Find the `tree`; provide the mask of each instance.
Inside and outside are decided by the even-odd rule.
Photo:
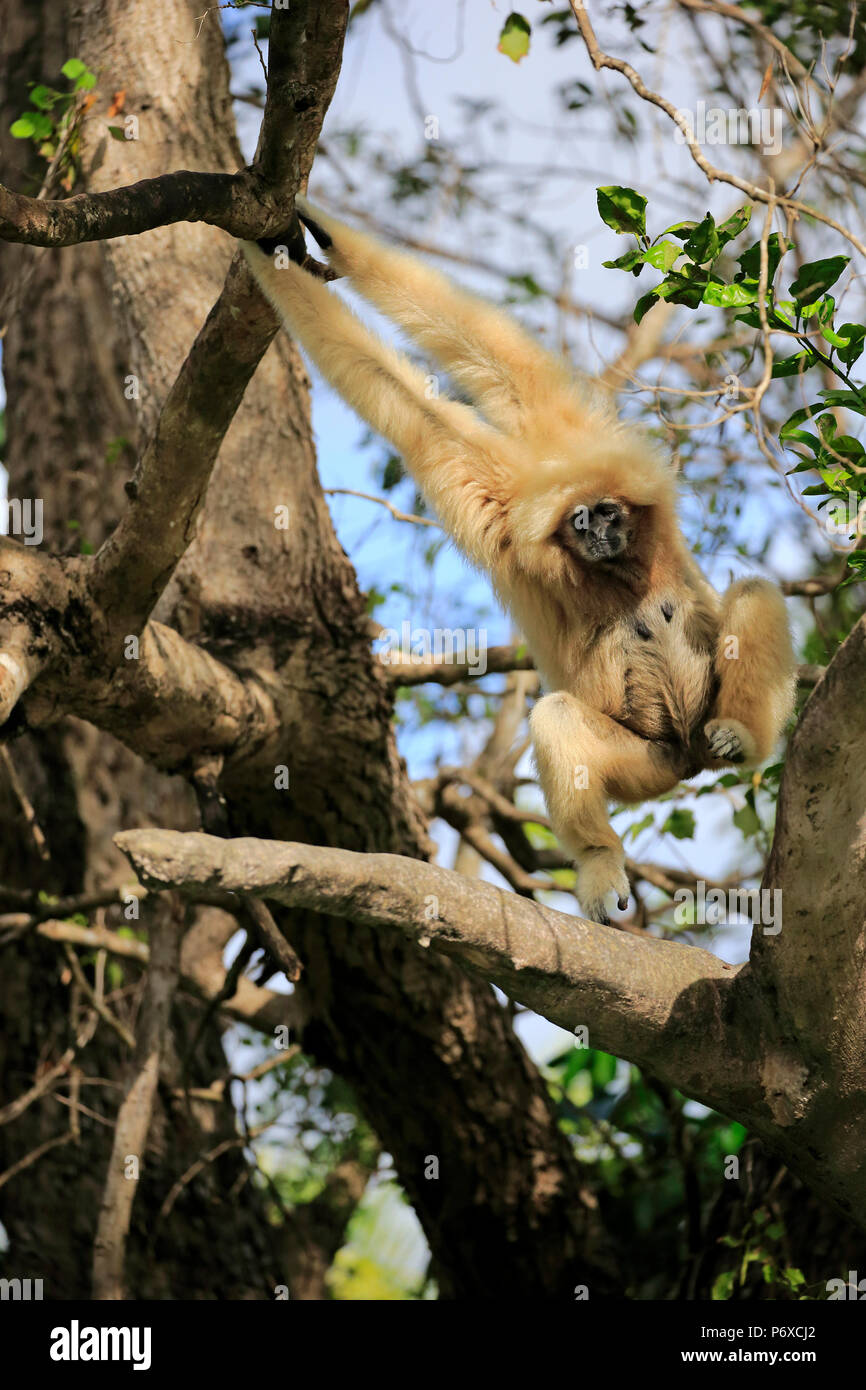
[[[386,665],[371,650],[372,624],[350,562],[338,544],[316,473],[304,370],[228,238],[272,235],[290,226],[339,74],[347,15],[344,0],[272,9],[259,148],[245,167],[231,123],[229,77],[217,14],[159,2],[146,29],[114,2],[49,13],[4,6],[3,163],[11,173],[0,190],[10,496],[45,500],[45,548],[3,540],[0,618],[0,714],[7,732],[4,822],[0,1213],[17,1266],[53,1251],[52,1297],[173,1297],[324,1296],[324,1278],[380,1151],[387,1152],[425,1231],[440,1297],[607,1294],[625,1287],[614,1213],[590,1186],[564,1129],[557,1090],[529,1059],[493,989],[643,1069],[663,1098],[692,1097],[746,1127],[814,1191],[863,1225],[866,1208],[858,1114],[864,1017],[854,968],[864,930],[859,755],[866,632],[859,619],[822,669],[803,669],[810,694],[789,745],[763,889],[782,892],[784,927],[776,936],[756,921],[750,960],[741,966],[650,932],[644,895],[631,931],[600,927],[538,901],[569,873],[537,810],[520,804],[512,743],[533,678],[520,645],[496,652],[489,669],[510,672],[486,749],[476,764],[411,787],[391,722],[397,688],[471,678],[463,667]],[[689,270],[655,261],[645,222],[621,223],[632,190],[606,186],[600,206],[609,225],[638,237],[631,270],[662,268],[668,304],[754,305],[743,348],[744,408],[770,457],[761,414],[773,360],[771,213],[791,222],[803,205],[862,255],[857,234],[775,180],[728,175],[696,163],[769,211],[756,248],[757,274],[732,282],[708,224],[693,220],[680,239]],[[245,1086],[303,1056],[349,1085],[361,1115],[308,1201],[257,1156],[247,1104],[236,1110],[220,1037],[237,1020],[271,1038],[274,1050]],[[564,45],[622,76],[640,99],[671,113],[628,62],[605,54],[583,9],[551,15]],[[612,387],[668,348],[666,304],[632,327],[607,378]],[[488,860],[515,891],[433,865],[423,804],[461,834],[463,870]],[[817,81],[775,29],[690,0],[685,10],[713,11],[803,83]],[[855,97],[830,87],[818,148],[857,110]],[[634,863],[633,880],[669,896],[685,882],[663,866]],[[694,381],[717,361],[716,339],[701,344],[681,409],[696,410]],[[834,596],[840,576],[817,574],[788,591]],[[814,334],[796,318],[802,373],[813,366]],[[431,183],[429,149],[423,168],[400,168],[403,188]],[[794,189],[804,155],[792,144],[786,178]],[[848,345],[859,341],[826,312],[820,321]],[[707,288],[755,282],[749,299]],[[223,950],[239,928],[244,942],[228,969]],[[276,973],[294,984],[291,995],[265,986]],[[220,1258],[211,1240],[219,1207]],[[809,463],[826,482],[826,457]]]

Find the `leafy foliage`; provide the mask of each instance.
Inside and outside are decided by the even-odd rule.
[[[31,85],[29,96],[30,106],[10,125],[10,133],[14,138],[31,141],[42,158],[50,165],[59,154],[58,172],[62,186],[68,191],[73,187],[76,175],[75,157],[77,153],[76,123],[79,112],[89,101],[84,95],[95,87],[97,78],[80,59],[72,58],[64,63],[61,70],[63,76],[72,84],[70,90],[64,91],[40,83]]]
[[[836,323],[836,299],[829,293],[848,267],[849,257],[841,254],[802,264],[783,295],[777,291],[776,280],[793,243],[780,241],[776,233],[747,247],[735,259],[739,269],[728,279],[724,272],[731,259],[729,247],[748,227],[752,209],[746,204],[719,226],[709,211],[700,222],[680,221],[650,240],[646,230],[646,198],[628,187],[601,187],[596,191],[600,218],[620,234],[633,234],[637,246],[604,266],[639,276],[646,265],[663,272],[661,281],[638,299],[633,315],[637,324],[657,301],[663,300],[695,310],[704,305],[733,311],[733,318],[757,330],[774,332],[797,343],[799,351],[773,361],[772,378],[801,377],[816,368],[835,375],[844,385],[817,389],[815,401],[793,412],[779,430],[779,441],[799,456],[790,473],[816,472],[819,480],[805,487],[802,495],[819,498],[818,508],[830,507],[838,532],[860,537],[866,505],[866,450],[858,437],[839,433],[835,411],[846,410],[859,417],[866,416],[866,387],[849,373],[866,348],[866,325],[850,322]],[[866,549],[857,547],[849,556],[850,582],[866,576]]]

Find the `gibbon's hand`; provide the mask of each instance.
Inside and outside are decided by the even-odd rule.
[[[333,239],[325,229],[315,219],[311,204],[301,195],[297,195],[295,202],[296,213],[300,221],[309,231],[320,248],[326,252],[333,246]]]
[[[299,265],[303,264],[307,256],[305,239],[297,214],[287,229],[274,236],[259,239],[256,244],[264,254],[271,256],[280,246],[285,246],[291,261]]]

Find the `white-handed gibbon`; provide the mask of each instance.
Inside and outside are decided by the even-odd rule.
[[[317,367],[372,428],[393,443],[444,525],[471,562],[485,570],[525,636],[548,693],[536,703],[530,718],[537,768],[555,831],[577,863],[579,900],[587,917],[605,923],[611,894],[625,908],[629,892],[622,842],[608,821],[607,801],[634,803],[659,796],[699,770],[760,761],[770,754],[794,703],[795,667],[783,597],[775,585],[755,578],[737,582],[720,596],[699,572],[677,522],[675,473],[665,453],[641,430],[617,420],[611,409],[505,314],[412,257],[338,221],[298,197],[296,209],[337,273],[408,333],[470,399],[475,408],[433,393],[422,371],[370,332],[332,289],[283,255],[279,266],[271,252],[290,237],[244,245],[259,284]]]

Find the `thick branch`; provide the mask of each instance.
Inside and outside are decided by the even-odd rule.
[[[277,330],[277,320],[257,288],[242,256],[234,257],[223,290],[196,339],[165,402],[153,437],[149,442],[128,491],[131,501],[127,511],[94,560],[90,587],[94,600],[106,614],[112,651],[126,635],[140,631],[191,540],[217,454],[248,383]]]
[[[248,239],[261,235],[260,227],[268,221],[271,214],[259,199],[260,187],[248,171],[236,174],[197,172],[180,170],[105,192],[79,194],[64,200],[48,200],[25,196],[0,185],[0,240],[52,248],[136,234],[182,221],[203,222],[218,226],[236,237]]]
[[[130,488],[131,506],[94,561],[91,589],[107,618],[110,659],[125,635],[137,632],[146,620],[190,542],[217,454],[253,373],[278,329],[276,316],[255,285],[244,259],[235,257],[222,292],[198,336],[166,400],[157,425]],[[272,10],[268,92],[256,161],[243,176],[259,203],[270,207],[270,215],[239,234],[253,238],[288,225],[298,185],[306,177],[320,128],[336,84],[347,14],[345,0],[316,5],[310,0],[295,0],[291,7]]]
[[[724,1090],[721,1079],[734,1063],[736,1049],[726,1035],[711,1036],[706,1029],[706,1009],[719,1016],[722,997],[736,979],[739,971],[704,951],[648,937],[638,938],[568,915],[447,870],[402,857],[249,839],[226,840],[204,835],[147,829],[120,833],[115,839],[144,883],[152,887],[216,888],[256,895],[377,928],[397,930],[425,946],[433,946],[501,987],[508,995],[568,1030],[587,1025],[592,1044],[643,1065],[692,1093]],[[700,1033],[700,1045],[686,1024],[691,1018]]]

